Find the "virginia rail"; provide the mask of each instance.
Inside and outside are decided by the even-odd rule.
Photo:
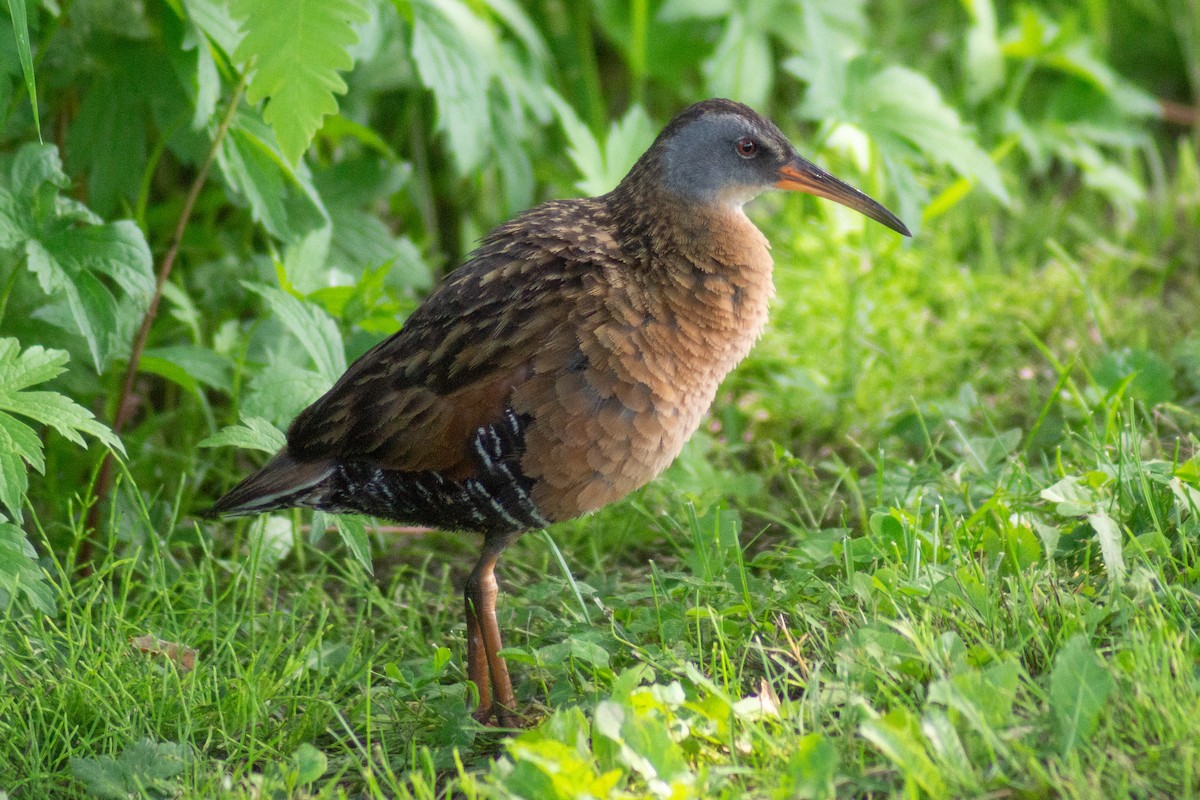
[[[770,188],[800,191],[837,201],[902,234],[908,229],[882,205],[800,157],[775,124],[739,102],[712,98],[687,108],[671,121],[616,188],[600,197],[546,202],[493,229],[465,263],[449,274],[396,333],[359,358],[327,393],[291,423],[285,448],[216,503],[214,513],[248,514],[295,506],[365,514],[410,524],[483,533],[482,554],[465,585],[468,675],[478,688],[477,720],[512,725],[516,706],[495,613],[495,567],[503,548],[521,533],[593,511],[643,486],[671,463],[710,407],[720,380],[745,356],[764,327],[773,290],[769,243],[742,211],[743,204]]]

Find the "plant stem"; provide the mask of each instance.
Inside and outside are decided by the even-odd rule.
[[[132,417],[137,406],[134,389],[142,355],[161,300],[163,289],[169,278],[198,197],[205,184],[212,164],[238,109],[246,83],[246,77],[242,76],[234,89],[224,116],[218,126],[207,154],[189,190],[167,250],[160,264],[152,297],[141,324],[133,340],[126,370],[114,414],[112,429],[118,436]],[[105,453],[95,486],[95,501],[89,510],[85,530],[94,530],[102,507],[111,488],[112,478],[112,453]],[[85,564],[90,560],[90,540],[85,538],[79,556],[80,563]]]
[[[602,131],[605,123],[606,109],[603,98],[591,21],[592,10],[589,3],[576,2],[570,4],[569,16],[578,62],[578,67],[584,95],[584,108],[589,126],[594,134]]]
[[[631,0],[630,67],[633,80],[632,93],[632,99],[635,104],[643,101],[647,67],[647,54],[646,50],[649,9],[647,0]]]

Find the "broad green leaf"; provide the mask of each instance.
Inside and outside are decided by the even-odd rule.
[[[56,613],[55,593],[45,573],[36,561],[37,553],[27,540],[23,531],[0,516],[0,608],[7,608],[11,595],[22,594],[35,608],[50,616]],[[7,454],[0,450],[0,472],[8,472]]]
[[[169,63],[161,53],[141,43],[127,43],[84,92],[78,111],[71,122],[63,152],[71,174],[87,174],[88,205],[103,217],[113,214],[137,195],[148,150],[147,132],[148,108],[147,99],[157,95],[151,84],[152,72],[170,72]]]
[[[849,119],[867,132],[881,149],[896,157],[915,150],[934,163],[948,165],[963,177],[978,181],[990,194],[1007,203],[1008,197],[996,166],[963,125],[957,112],[945,102],[936,86],[925,76],[906,67],[892,66],[869,74],[860,69],[852,69],[847,108]]]
[[[1050,486],[1040,492],[1040,498],[1056,504],[1056,512],[1063,516],[1079,516],[1088,513],[1096,507],[1097,499],[1092,491],[1083,485],[1078,477],[1069,475]]]
[[[1086,635],[1078,634],[1070,639],[1056,657],[1051,675],[1049,696],[1050,708],[1059,737],[1060,748],[1064,756],[1089,740],[1096,729],[1100,715],[1116,686],[1114,679],[1092,647]]]
[[[272,130],[252,113],[243,110],[238,113],[218,149],[217,163],[223,176],[235,193],[245,198],[255,219],[263,225],[271,235],[283,241],[296,240],[311,230],[328,224],[328,217],[322,200],[312,184],[310,174],[304,162],[293,164],[281,153]]]
[[[774,71],[770,46],[766,31],[753,27],[742,13],[733,13],[723,27],[723,34],[713,54],[703,65],[708,93],[713,96],[727,97],[760,109],[765,105],[772,92]]]
[[[175,345],[149,349],[144,352],[141,365],[143,371],[156,373],[176,382],[195,393],[201,384],[225,393],[232,392],[232,373],[233,365],[229,358],[210,349],[193,345]]]
[[[626,796],[617,792],[617,787],[625,778],[624,770],[599,768],[588,749],[588,722],[579,708],[558,711],[536,728],[524,732],[506,743],[506,757],[493,762],[491,776],[506,789],[506,796],[552,800],[574,800],[578,798],[605,798]]]
[[[422,83],[432,90],[437,110],[436,127],[449,138],[447,149],[460,172],[467,173],[479,165],[488,153],[492,127],[488,99],[488,88],[494,77],[494,65],[499,62],[498,46],[494,32],[460,0],[413,0],[412,5],[412,56]]]
[[[213,119],[221,92],[221,83],[220,74],[214,54],[214,47],[201,27],[193,21],[186,28],[173,62],[179,64],[182,60],[184,65],[176,67],[187,74],[189,81],[189,90],[194,93],[191,128],[196,131],[203,131]],[[184,54],[195,51],[195,59],[194,64],[189,60],[184,61]]]
[[[217,433],[198,442],[198,447],[222,447],[229,446],[245,449],[254,449],[274,454],[285,446],[286,440],[285,434],[267,420],[260,417],[243,417],[241,423],[229,426]]]
[[[248,395],[243,399],[240,411],[245,415],[263,417],[277,425],[284,425],[294,418],[302,409],[314,401],[330,388],[331,382],[326,376],[293,364],[271,362],[251,378]]]
[[[836,797],[834,784],[840,759],[838,748],[821,733],[810,733],[802,737],[796,742],[794,751],[786,766],[786,776],[775,791],[775,800],[823,800]]]
[[[1171,367],[1162,356],[1152,351],[1138,348],[1124,348],[1107,351],[1100,359],[1092,374],[1098,385],[1109,395],[1124,385],[1126,394],[1149,405],[1156,405],[1172,401],[1175,396]]]
[[[204,35],[229,58],[233,56],[241,39],[238,22],[234,16],[228,2],[221,0],[182,0],[190,18]]]
[[[920,728],[919,720],[906,708],[898,708],[886,714],[866,720],[860,725],[860,733],[889,759],[899,769],[907,784],[914,784],[935,798],[948,796],[945,783],[939,770],[930,757],[928,749],[929,743]]]
[[[45,464],[41,439],[33,428],[8,414],[0,411],[0,452],[17,456],[24,460],[34,469],[39,472],[44,472]]]
[[[273,0],[233,0],[233,13],[241,20],[243,37],[233,56],[252,71],[247,91],[247,99],[253,103],[268,100],[262,116],[273,130],[282,152],[291,165],[299,162],[325,116],[338,112],[334,95],[346,93],[346,84],[338,73],[354,66],[349,47],[358,41],[351,23],[368,21],[369,15],[362,0],[293,0],[284,4]]]
[[[693,19],[719,19],[729,14],[732,7],[732,0],[667,0],[660,6],[655,18],[661,22],[670,23]]]
[[[192,758],[191,749],[186,745],[169,742],[161,743],[145,739],[128,746],[117,759],[110,756],[84,757],[71,757],[70,763],[73,776],[84,784],[89,792],[100,797],[122,800],[132,797],[165,797],[178,795],[179,786],[176,778],[188,765]]]
[[[337,528],[341,540],[356,560],[369,574],[373,574],[373,563],[371,559],[369,538],[367,534],[365,518],[361,516],[343,514],[335,515],[318,512],[314,514],[313,527],[314,534],[327,528],[330,521]]]
[[[679,744],[672,738],[665,721],[655,711],[634,705],[624,705],[605,700],[596,707],[592,730],[594,746],[599,756],[601,749],[601,740],[618,763],[640,774],[651,786],[656,795],[670,796],[672,784],[690,785],[694,779]]]
[[[989,96],[1003,84],[1005,66],[1004,58],[997,35],[996,13],[992,0],[962,0],[971,18],[966,39],[967,93],[969,101],[976,103]]]
[[[865,0],[846,0],[837,2],[818,2],[804,3],[802,9],[801,40],[795,49],[796,53],[781,65],[806,83],[803,107],[807,116],[814,119],[833,119],[842,117],[841,111],[846,104],[847,69],[853,58],[860,54],[864,43],[868,38],[868,27],[864,10]]]
[[[304,784],[312,783],[325,774],[328,766],[328,761],[325,754],[309,743],[304,743],[292,753],[291,761],[296,773],[296,778],[299,783]]]
[[[994,749],[1003,750],[1007,747],[1002,732],[1011,725],[1013,708],[1019,683],[1019,668],[1015,662],[1006,661],[992,665],[986,669],[970,669],[932,683],[929,688],[928,701],[952,709]]]
[[[347,365],[341,335],[334,320],[317,305],[300,300],[274,287],[245,283],[246,287],[263,297],[272,311],[305,348],[317,366],[318,372],[332,385],[345,371]]]

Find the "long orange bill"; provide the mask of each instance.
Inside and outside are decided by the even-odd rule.
[[[912,236],[906,226],[891,212],[872,198],[804,159],[797,157],[779,169],[779,181],[775,184],[777,188],[808,193],[815,196],[829,199],[855,210],[905,236]]]

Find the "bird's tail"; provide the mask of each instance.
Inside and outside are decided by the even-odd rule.
[[[209,516],[225,515],[238,516],[261,513],[277,509],[316,503],[323,492],[322,483],[334,472],[335,464],[333,460],[297,461],[284,448],[258,471],[249,476],[218,500],[209,512]]]

